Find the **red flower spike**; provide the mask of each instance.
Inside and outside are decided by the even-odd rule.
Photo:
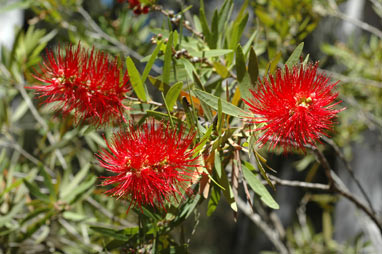
[[[156,125],[154,121],[150,124],[146,122],[138,129],[134,129],[133,125],[130,125],[128,132],[122,131],[114,135],[111,143],[107,142],[108,150],[104,148],[98,156],[99,164],[107,170],[117,174],[106,178],[102,185],[114,185],[114,187],[106,192],[119,198],[127,198],[131,200],[128,212],[131,206],[137,206],[148,205],[154,207],[162,207],[165,211],[164,202],[169,202],[171,197],[177,198],[177,194],[181,194],[181,190],[186,191],[191,184],[192,177],[196,172],[191,169],[199,166],[195,164],[194,150],[188,149],[194,140],[195,133],[190,133],[186,135],[182,126],[178,131],[172,129],[161,122]]]
[[[337,83],[328,84],[329,78],[322,74],[317,74],[318,63],[307,65],[305,68],[302,64],[291,71],[285,65],[285,73],[278,69],[275,76],[269,75],[269,82],[266,78],[259,85],[255,91],[251,91],[253,98],[247,100],[243,100],[249,107],[250,111],[256,115],[253,117],[254,123],[264,123],[265,125],[256,130],[264,132],[258,141],[264,144],[270,142],[270,148],[273,149],[279,144],[285,152],[294,147],[305,151],[305,146],[308,145],[314,146],[321,136],[327,136],[326,131],[331,129],[333,124],[333,120],[339,112],[345,109],[335,110],[334,106],[341,102],[334,102],[338,95],[333,90]]]
[[[143,14],[147,14],[148,13],[150,9],[148,5],[144,5],[138,0],[128,0],[129,4],[129,8],[133,10],[133,12],[137,15]],[[119,4],[120,3],[126,2],[126,0],[118,0]],[[152,0],[151,4],[153,2]]]
[[[75,49],[71,44],[62,51],[59,46],[55,56],[53,51],[47,51],[47,55],[42,65],[40,65],[41,72],[34,75],[35,79],[48,84],[29,87],[27,88],[37,90],[39,97],[43,99],[43,103],[48,103],[59,102],[55,110],[61,110],[65,116],[74,110],[76,121],[81,120],[86,120],[96,125],[103,125],[111,120],[124,121],[123,111],[126,107],[121,103],[125,96],[130,89],[129,77],[127,73],[123,74],[118,63],[117,59],[111,62],[106,54],[94,50],[94,47],[89,53],[79,45]]]

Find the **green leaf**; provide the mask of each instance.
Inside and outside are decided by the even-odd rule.
[[[88,217],[84,214],[77,213],[69,211],[66,211],[62,214],[65,219],[73,221],[81,221],[87,219]]]
[[[213,67],[214,65],[215,70],[222,78],[226,78],[228,76],[229,72],[225,65],[221,64],[223,63],[217,62],[213,62]]]
[[[198,194],[194,197],[187,200],[189,201],[185,203],[182,207],[181,212],[178,217],[178,220],[183,220],[188,218],[199,202],[201,197],[202,196]]]
[[[188,59],[181,58],[176,61],[178,61],[183,64],[185,69],[187,73],[189,78],[192,80],[193,78],[193,74],[191,74],[195,71],[196,73],[195,67],[193,65]]]
[[[0,13],[0,14],[6,12],[11,11],[15,9],[25,9],[29,8],[33,5],[33,1],[29,1],[31,0],[27,1],[19,1],[13,2],[7,1],[10,3],[3,6],[1,6]],[[2,4],[0,0],[0,5],[3,5],[3,2]]]
[[[163,43],[163,41],[160,41],[157,45],[150,57],[150,58],[147,64],[146,65],[142,75],[142,83],[145,84],[145,82],[155,61],[157,56],[160,51],[161,47]]]
[[[270,15],[263,11],[259,9],[256,9],[255,12],[256,16],[260,19],[260,21],[269,27],[273,25],[274,21],[272,17]]]
[[[215,49],[217,47],[217,43],[219,36],[219,30],[218,23],[219,17],[217,9],[216,11],[215,9],[214,14],[212,19],[211,28],[211,36],[209,44],[209,46],[211,49]]]
[[[150,116],[158,120],[164,121],[162,120],[169,121],[169,115],[165,113],[160,112],[156,111],[148,110],[146,112],[147,116]],[[171,116],[171,117],[173,121],[177,121],[177,123],[182,123],[182,121],[177,118],[173,116]]]
[[[261,161],[263,161],[263,163],[267,162],[263,160],[266,160],[255,150],[254,149],[254,153],[257,165],[261,175],[267,182],[270,187],[274,190],[275,190],[275,187],[268,177],[264,168]]]
[[[21,202],[18,202],[13,206],[11,210],[7,212],[3,217],[3,214],[0,218],[0,227],[1,227],[8,222],[22,210],[25,204],[25,202],[23,201],[19,201]]]
[[[299,62],[299,59],[301,55],[304,46],[304,42],[301,42],[295,49],[291,55],[288,59],[285,64],[288,68],[289,69],[290,69]]]
[[[233,26],[230,44],[230,48],[232,48],[234,49],[238,43],[239,43],[245,27],[247,23],[249,16],[247,12],[244,16],[245,7],[248,3],[248,1],[244,1],[246,2],[242,5],[242,8],[234,23],[234,26]]]
[[[236,66],[237,78],[240,83],[243,79],[246,72],[246,64],[244,55],[242,49],[242,47],[238,43],[236,50]]]
[[[243,175],[246,180],[255,193],[259,195],[264,203],[271,208],[275,209],[279,209],[279,205],[277,203],[273,198],[266,188],[258,178],[244,165],[242,165],[242,167]]]
[[[172,111],[175,104],[176,104],[177,98],[178,98],[181,91],[182,90],[183,82],[179,82],[171,86],[171,87],[168,91],[165,97],[165,99],[170,111]]]
[[[163,92],[161,92],[162,98],[164,102],[165,107],[167,111],[169,120],[170,120],[171,127],[174,128],[175,128],[174,123],[172,119],[171,112],[168,106],[164,95]]]
[[[197,71],[193,71],[192,73],[193,77],[193,79],[195,83],[199,89],[205,90],[205,89],[200,79],[200,78],[196,72]]]
[[[220,194],[220,189],[214,185],[212,187],[211,185],[210,198],[208,204],[207,212],[207,216],[211,216],[216,209],[218,204],[220,200],[221,195]]]
[[[23,179],[19,179],[15,181],[4,190],[0,193],[0,199],[6,194],[12,190],[13,189],[18,187],[23,181]],[[5,151],[5,150],[6,149],[2,150]],[[0,181],[1,183],[1,178]],[[2,201],[1,199],[0,201]]]
[[[200,0],[200,12],[199,10],[200,16],[199,14],[200,22],[203,34],[204,35],[206,40],[209,46],[211,43],[211,35],[207,20],[205,12],[204,1],[205,0]]]
[[[129,76],[130,76],[130,81],[135,92],[138,98],[143,101],[147,101],[146,93],[145,90],[144,85],[142,81],[141,77],[133,61],[130,57],[127,57],[126,60],[126,64]]]
[[[51,209],[50,211],[46,213],[44,217],[40,219],[36,222],[27,228],[26,233],[21,236],[20,239],[17,240],[22,241],[30,237],[31,236],[47,222],[56,212],[56,210],[55,209]]]
[[[35,210],[29,213],[20,223],[22,225],[26,222],[34,218],[43,213],[45,213],[51,211],[51,208],[49,207],[41,207],[43,208],[38,208]]]
[[[194,93],[195,97],[199,98],[200,100],[204,102],[211,107],[216,110],[218,110],[218,102],[219,98],[206,92],[197,89],[193,90],[192,93]],[[234,116],[237,117],[250,116],[250,115],[241,109],[237,107],[223,99],[221,100],[222,106],[222,112],[228,115]]]
[[[245,59],[242,49],[240,45],[238,45],[236,52],[236,62],[237,78],[239,82],[239,87],[240,93],[242,96],[242,98],[247,99],[251,97],[250,89],[253,88],[251,85],[249,74],[247,73]]]
[[[198,57],[203,57],[203,56],[207,58],[217,57],[225,55],[233,52],[233,50],[231,49],[210,49],[212,50],[198,51],[189,51],[190,55]]]
[[[49,191],[51,197],[55,199],[54,200],[56,199],[56,195],[57,195],[56,191],[52,183],[52,179],[46,171],[44,167],[43,168],[42,166],[40,171],[44,179],[44,182]]]
[[[51,202],[50,201],[49,197],[41,192],[39,189],[39,187],[33,183],[31,183],[25,179],[24,178],[24,183],[32,195],[36,197],[38,199],[47,203]]]
[[[137,227],[133,228],[129,228],[125,230],[117,230],[109,228],[103,227],[99,227],[91,226],[90,229],[103,235],[107,237],[112,237],[110,238],[115,239],[123,241],[128,241],[132,236],[133,235],[138,233],[139,232],[139,228]]]
[[[223,122],[222,113],[222,106],[221,99],[219,96],[218,101],[218,113],[217,130],[219,137],[221,134]]]
[[[173,33],[171,33],[169,37],[167,42],[165,54],[164,59],[164,63],[162,79],[163,83],[169,85],[170,79],[171,70],[172,64],[172,51],[173,37]]]
[[[309,60],[310,54],[307,54],[303,62],[304,67],[306,64],[308,64]]]
[[[203,148],[209,139],[212,133],[213,127],[212,125],[211,125],[206,132],[199,143],[194,149],[194,154],[197,155],[198,155],[198,154]]]
[[[62,199],[70,204],[71,204],[78,200],[86,194],[87,194],[89,190],[91,190],[95,183],[97,178],[95,176],[91,176],[89,180],[85,182],[82,183],[71,192]]]
[[[248,72],[247,74],[246,72],[243,79],[240,83],[239,81],[239,87],[240,93],[242,98],[247,99],[251,98],[252,95],[250,91],[254,89],[254,86],[252,86]]]
[[[219,174],[217,179],[222,188],[223,194],[228,203],[229,203],[232,210],[237,211],[237,205],[234,196],[232,188],[228,179],[227,176],[226,172],[222,166],[221,168],[221,159],[219,153],[215,153],[215,170],[217,174],[221,173],[219,178]]]
[[[223,32],[229,22],[230,18],[234,6],[232,0],[225,0],[222,6],[219,11],[219,24],[218,29]]]
[[[215,171],[217,175],[217,176],[220,180],[222,177],[222,169],[220,156],[220,152],[218,151],[215,152],[214,161]]]
[[[12,114],[11,118],[11,122],[16,122],[22,117],[23,117],[28,110],[29,109],[28,105],[25,101],[21,101],[17,108]]]
[[[248,65],[248,71],[249,75],[252,85],[255,85],[257,82],[259,70],[257,58],[255,51],[253,47],[250,48],[250,49]]]
[[[68,196],[78,187],[80,183],[88,174],[89,169],[91,164],[90,163],[86,163],[82,168],[69,183],[66,187],[65,185],[64,188],[61,192],[60,195],[60,197],[64,199]]]
[[[248,55],[248,52],[252,44],[258,33],[257,30],[251,35],[251,36],[246,43],[243,48],[243,51],[245,55]]]
[[[276,70],[277,66],[277,65],[279,62],[281,58],[281,52],[278,52],[274,57],[267,65],[266,70],[267,68],[267,73],[272,74]]]

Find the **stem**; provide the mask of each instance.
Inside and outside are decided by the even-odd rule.
[[[351,177],[354,181],[359,189],[366,200],[370,208],[374,214],[376,213],[371,201],[368,196],[365,190],[358,179],[356,178],[353,170],[349,163],[346,159],[344,155],[334,141],[326,137],[321,138],[328,144],[332,147],[338,156],[343,162],[345,166],[346,171],[347,170]]]
[[[285,245],[284,245],[276,231],[274,230],[262,220],[261,216],[253,211],[251,207],[243,201],[240,197],[236,197],[236,201],[239,209],[255,224],[260,228],[272,243],[278,251],[282,254],[286,254],[290,253]]]
[[[171,113],[166,102],[165,96],[164,96],[163,92],[161,92],[162,98],[164,102],[164,104],[166,108],[169,118],[171,126],[174,130],[175,126],[172,119]]]
[[[381,235],[382,235],[382,224],[379,220],[376,215],[372,210],[356,197],[342,187],[338,177],[337,176],[333,177],[334,172],[333,171],[330,167],[330,166],[326,158],[320,150],[314,147],[312,149],[315,154],[318,161],[324,168],[325,169],[325,173],[328,179],[330,188],[333,191],[341,195],[346,198],[353,203],[360,209],[365,212],[376,225],[377,226],[379,230]]]

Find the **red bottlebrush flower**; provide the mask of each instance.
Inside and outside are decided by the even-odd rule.
[[[150,9],[148,5],[144,5],[138,0],[128,0],[129,4],[129,8],[133,10],[136,15],[145,14],[147,14],[148,13]],[[126,1],[127,0],[118,0],[119,3],[122,3]]]
[[[150,124],[146,122],[139,129],[135,129],[131,124],[128,132],[123,131],[114,135],[111,143],[107,142],[107,146],[110,150],[103,149],[98,156],[99,164],[110,172],[117,174],[106,178],[102,185],[114,185],[114,187],[106,192],[119,198],[127,198],[131,200],[128,212],[131,205],[136,206],[149,205],[153,207],[160,207],[164,208],[164,202],[169,201],[171,196],[176,199],[176,195],[187,189],[191,183],[192,177],[195,173],[192,169],[198,166],[195,165],[194,150],[189,149],[195,135],[193,132],[186,135],[182,126],[178,131],[172,129],[161,122],[155,125],[154,121]]]
[[[71,44],[63,50],[58,47],[56,57],[53,51],[47,51],[47,55],[41,67],[41,72],[33,76],[38,80],[48,84],[44,85],[34,86],[27,88],[36,90],[43,102],[41,103],[58,103],[56,109],[62,111],[65,116],[74,110],[76,120],[86,120],[97,125],[101,125],[112,120],[124,120],[123,111],[126,107],[121,103],[125,96],[130,89],[129,77],[127,73],[123,74],[117,60],[110,62],[108,56],[104,53],[95,51],[93,47],[90,53],[79,45],[75,49]]]
[[[270,142],[270,147],[274,149],[279,143],[285,152],[293,147],[300,148],[305,152],[305,145],[310,145],[314,146],[322,135],[326,136],[328,135],[324,132],[332,128],[333,120],[338,112],[343,111],[334,109],[334,106],[340,102],[334,102],[338,95],[338,93],[332,91],[338,82],[329,84],[329,78],[321,74],[317,74],[317,64],[311,64],[304,67],[301,63],[300,67],[294,67],[291,72],[286,65],[284,74],[279,68],[274,77],[270,75],[269,80],[265,79],[261,82],[255,91],[251,91],[253,98],[243,102],[248,105],[251,112],[255,114],[254,119],[254,123],[262,123],[266,124],[256,130],[265,131],[258,141],[263,143]]]

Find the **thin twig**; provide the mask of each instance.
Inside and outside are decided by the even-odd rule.
[[[283,254],[287,254],[290,253],[287,248],[281,240],[280,237],[275,230],[274,230],[262,220],[261,216],[253,211],[251,207],[243,201],[240,197],[236,197],[236,202],[238,206],[238,207],[248,218],[260,228],[272,243],[279,252]]]
[[[102,247],[98,245],[93,244],[86,241],[85,242],[85,238],[79,233],[77,231],[73,226],[64,219],[63,218],[59,218],[58,221],[68,233],[72,235],[77,240],[81,241],[85,246],[89,247],[98,252],[102,250]]]
[[[29,153],[25,150],[13,140],[10,141],[12,142],[0,142],[0,146],[11,148],[17,151],[27,159],[37,166],[43,165],[44,169],[51,175],[53,175],[54,174],[52,169],[51,169],[45,165],[35,157]]]
[[[156,106],[163,107],[165,106],[161,103],[153,101],[146,101],[148,102],[143,101],[138,98],[127,96],[125,96],[125,98],[131,101],[135,101],[137,102],[144,103]]]
[[[170,19],[171,22],[177,25],[177,23],[181,20],[176,18],[174,19],[172,21],[172,18],[174,18],[174,14],[171,14],[170,12],[163,9],[162,6],[158,5],[153,5],[151,8],[156,11],[158,11]],[[194,29],[193,28],[189,23],[188,21],[183,21],[183,26],[193,34],[199,38],[203,40],[204,40],[204,35],[201,33],[200,33]]]
[[[344,97],[346,96],[341,96],[340,99],[344,101],[346,103],[350,104],[353,108],[357,108],[362,116],[373,125],[371,127],[369,124],[369,128],[374,129],[372,128],[378,126],[376,127],[382,128],[382,121],[375,116],[371,113],[363,109],[363,108],[357,101],[354,97],[350,96]]]
[[[354,25],[360,28],[373,34],[382,39],[382,31],[373,26],[370,25],[362,21],[351,17],[335,9],[334,11],[327,13],[330,15],[336,17],[353,24]]]
[[[356,197],[342,187],[341,186],[342,184],[338,181],[337,177],[333,177],[333,172],[326,158],[320,150],[316,148],[312,149],[315,154],[317,159],[324,168],[325,169],[325,173],[328,179],[330,188],[333,191],[341,195],[346,198],[353,203],[360,209],[365,212],[376,225],[378,228],[382,236],[382,223],[377,217],[375,213],[366,205]]]
[[[274,182],[278,184],[283,186],[296,187],[306,188],[310,189],[325,190],[329,190],[330,188],[330,186],[325,184],[315,183],[304,182],[298,181],[281,179],[275,176],[268,174],[268,177]]]
[[[333,140],[330,139],[326,137],[321,138],[329,145],[333,148],[339,158],[341,159],[345,166],[346,171],[347,170],[351,177],[354,181],[359,189],[366,200],[369,206],[373,213],[376,213],[375,209],[373,207],[372,203],[367,194],[365,190],[360,182],[356,177],[352,168],[349,163],[346,159],[344,155],[340,149]]]
[[[35,107],[33,103],[27,93],[23,85],[16,83],[15,85],[18,90],[22,96],[27,105],[37,122],[41,125],[43,129],[46,133],[48,139],[51,145],[53,146],[56,142],[55,138],[49,130],[49,128],[47,124],[43,118],[40,115],[38,111]],[[59,149],[55,149],[55,153],[60,163],[64,169],[68,168],[67,164],[60,150]]]
[[[95,200],[91,197],[87,197],[86,200],[86,201],[111,220],[113,221],[117,221],[122,225],[128,227],[135,227],[138,226],[134,223],[129,222],[113,215],[113,213],[112,213],[105,208]]]
[[[359,84],[377,87],[380,88],[382,88],[382,82],[379,82],[375,80],[363,78],[361,77],[351,77],[344,75],[343,74],[319,68],[318,71],[324,73],[330,77],[340,80],[342,82],[348,83]]]
[[[133,50],[128,47],[113,37],[109,35],[101,29],[101,27],[96,23],[85,9],[80,5],[77,8],[78,11],[93,30],[100,36],[121,50],[125,55],[129,55],[133,57],[139,61],[140,61],[144,58],[140,54]],[[161,73],[161,69],[157,66],[153,64],[152,69],[157,73]]]

